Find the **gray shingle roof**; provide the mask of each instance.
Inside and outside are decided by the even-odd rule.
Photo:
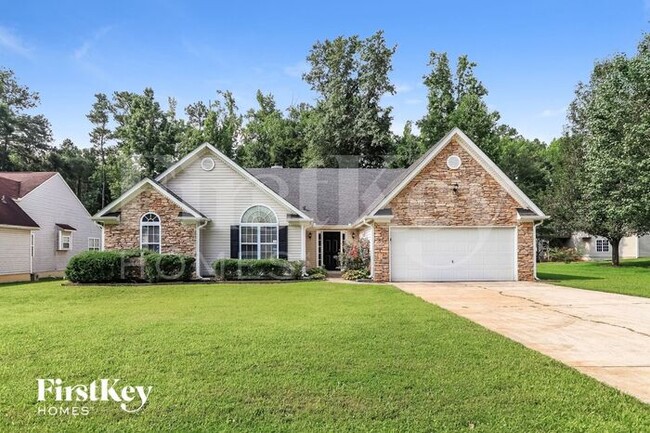
[[[406,170],[402,169],[360,169],[344,168],[340,169],[330,168],[252,168],[247,170],[254,176],[297,208],[301,210],[314,220],[316,224],[329,225],[346,225],[352,223],[363,214],[374,201],[388,192],[388,186]]]

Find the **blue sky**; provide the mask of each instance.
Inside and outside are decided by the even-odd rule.
[[[139,91],[150,85],[163,103],[169,95],[178,99],[179,112],[192,101],[215,99],[216,89],[232,90],[242,111],[254,106],[256,89],[274,93],[281,108],[296,102],[313,101],[314,96],[300,77],[308,51],[316,40],[354,34],[367,36],[382,28],[389,43],[398,45],[391,77],[399,92],[384,101],[394,107],[394,131],[400,131],[406,120],[421,118],[426,108],[426,91],[421,83],[430,50],[447,51],[452,58],[465,53],[478,64],[477,73],[489,90],[488,104],[502,114],[502,120],[530,138],[550,139],[561,134],[566,109],[578,81],[587,79],[594,62],[615,52],[633,52],[643,32],[649,31],[650,0],[596,1],[537,1],[389,2],[249,2],[150,1],[70,2],[4,2],[0,16],[0,65],[14,70],[22,83],[41,93],[42,104],[38,111],[50,118],[57,143],[68,136],[79,146],[87,146],[90,126],[85,117],[97,92],[121,90]]]

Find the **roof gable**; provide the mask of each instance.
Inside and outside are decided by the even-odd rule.
[[[163,183],[172,178],[179,172],[183,170],[195,161],[206,150],[210,152],[238,175],[245,179],[261,190],[281,203],[293,213],[309,221],[310,217],[283,197],[274,191],[242,167],[233,161],[209,143],[204,143],[193,151],[177,162],[155,178],[155,182]]]
[[[537,207],[477,145],[458,128],[454,128],[444,137],[415,162],[399,177],[393,183],[387,190],[387,194],[377,199],[369,208],[365,215],[372,216],[385,207],[441,152],[446,146],[455,141],[477,162],[481,165],[514,200],[523,208],[532,210],[540,219],[546,218],[545,214]]]
[[[0,181],[4,180],[5,186],[11,182],[11,198],[21,198],[27,195],[33,190],[57,174],[57,172],[0,172]]]
[[[192,217],[199,219],[207,219],[203,214],[184,201],[169,189],[146,177],[135,185],[92,217],[95,219],[99,219],[111,217],[114,217],[114,212],[133,199],[138,196],[141,191],[146,187],[150,187],[167,198]]]
[[[0,225],[5,226],[11,226],[21,228],[38,229],[39,227],[37,223],[10,197],[5,195],[0,191]]]

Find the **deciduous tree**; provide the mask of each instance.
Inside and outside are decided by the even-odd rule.
[[[357,36],[342,37],[315,43],[307,59],[312,68],[302,77],[319,96],[314,111],[311,116],[307,134],[308,146],[307,162],[310,166],[333,167],[338,165],[337,156],[356,156],[361,167],[379,167],[384,165],[385,157],[390,154],[393,144],[390,128],[391,122],[391,107],[382,107],[381,98],[386,95],[395,93],[395,89],[389,79],[388,74],[392,69],[392,57],[397,47],[387,47],[382,31],[380,31],[365,39],[361,39]]]

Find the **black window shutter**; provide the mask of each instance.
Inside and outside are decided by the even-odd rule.
[[[230,228],[230,257],[234,259],[239,259],[239,225],[232,225]]]
[[[279,229],[279,255],[278,255],[280,259],[288,259],[288,226],[280,226]]]

